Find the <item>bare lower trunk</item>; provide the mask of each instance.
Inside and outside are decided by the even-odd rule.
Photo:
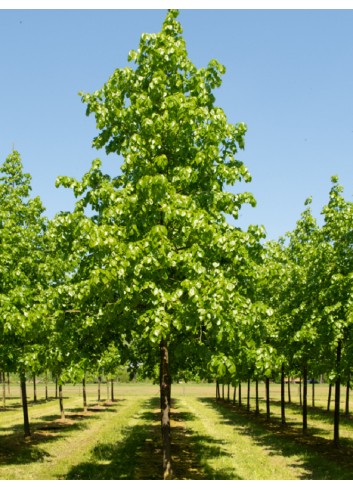
[[[220,399],[219,398],[218,391],[218,380],[216,380],[216,400]]]
[[[45,382],[46,386],[45,387],[45,395],[47,401],[48,399],[48,381],[47,376],[47,372],[46,370]]]
[[[109,382],[107,378],[107,384],[106,382],[107,390],[107,401],[109,401]]]
[[[114,402],[114,382],[112,378],[111,383],[111,401]]]
[[[98,376],[98,405],[100,405],[101,395],[100,397],[101,383],[101,376]]]
[[[3,409],[7,408],[6,407],[6,387],[5,372],[2,372],[4,373],[0,374],[2,378],[3,390]]]
[[[29,423],[28,412],[27,400],[26,389],[26,381],[24,372],[21,376],[21,388],[22,404],[24,420],[24,436],[27,437],[31,436]]]
[[[65,420],[65,415],[63,403],[63,397],[62,386],[60,382],[59,389],[59,400],[61,416],[61,420]]]
[[[160,351],[161,361],[160,363],[161,373],[160,377],[161,381],[161,426],[162,434],[163,456],[163,463],[164,479],[171,479],[172,475],[171,458],[171,447],[170,424],[170,381],[169,368],[168,347],[167,340],[161,340],[160,345]]]
[[[248,379],[248,383],[247,396],[247,410],[249,413],[250,409],[250,379]]]
[[[284,425],[286,424],[285,419],[285,385],[284,368],[284,364],[282,364],[281,381],[281,424]]]
[[[314,385],[315,387],[314,379],[312,379],[312,406],[314,409],[315,405],[315,389]]]
[[[327,407],[327,412],[331,411],[330,410],[331,396],[332,390],[332,386],[333,385],[329,384],[328,400]]]
[[[288,403],[291,404],[291,397],[290,382],[290,377],[288,377]]]
[[[228,384],[228,404],[230,400],[230,384]]]
[[[37,402],[37,398],[36,385],[36,376],[37,375],[33,374],[33,388],[34,402]]]
[[[258,384],[258,379],[256,379],[256,405],[255,414],[258,415],[259,415],[259,401]]]
[[[266,377],[266,410],[267,420],[271,419],[270,418],[270,394],[269,383],[269,379],[270,378]]]
[[[134,383],[136,383],[136,373],[134,373]]]
[[[241,382],[239,382],[238,392],[239,402],[239,407],[241,407]]]
[[[82,384],[83,382],[83,399],[84,411],[86,414],[87,410],[87,405],[86,388],[86,379],[84,375],[83,379]]]
[[[340,403],[340,375],[338,375],[335,386],[335,401],[334,424],[334,445],[335,449],[340,447],[339,434],[339,425]],[[340,367],[341,353],[341,342],[340,339],[337,348],[337,371],[339,372]]]
[[[58,396],[58,377],[56,377],[55,382],[56,382],[55,393],[55,397],[57,400]]]
[[[349,399],[350,381],[350,376],[348,376],[348,378],[346,390],[346,398],[345,415],[348,416],[349,416]]]
[[[9,400],[11,396],[10,395],[10,375],[11,374],[7,373],[8,379],[8,394]]]
[[[306,435],[307,433],[307,367],[305,364],[303,371],[303,434]]]
[[[234,387],[233,400],[233,405],[235,405],[236,401],[236,387]]]

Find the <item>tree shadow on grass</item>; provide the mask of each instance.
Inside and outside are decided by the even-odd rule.
[[[145,423],[132,426],[126,426],[123,431],[124,440],[119,443],[107,443],[97,442],[90,453],[90,460],[79,464],[74,467],[66,474],[65,479],[70,480],[131,480],[134,476],[135,470],[137,465],[143,463],[150,463],[150,460],[140,460],[140,455],[143,445],[150,436],[150,432],[153,428],[154,415],[152,409],[156,404],[156,399],[148,399],[143,404],[143,414],[134,418],[144,419]]]
[[[279,455],[285,457],[297,456],[302,460],[293,466],[300,466],[306,471],[301,479],[353,479],[352,451],[346,447],[339,449],[334,449],[331,441],[310,433],[304,437],[300,429],[289,425],[282,426],[275,418],[268,421],[264,415],[255,416],[253,412],[248,413],[246,410],[222,401],[217,402],[213,399],[207,398],[198,399],[215,410],[223,417],[224,423],[235,427],[239,434],[252,437],[256,444],[270,450],[269,455]]]

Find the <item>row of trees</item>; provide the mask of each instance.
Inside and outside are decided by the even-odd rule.
[[[220,86],[225,67],[213,59],[206,68],[198,69],[188,59],[177,10],[170,9],[160,34],[142,34],[138,51],[130,51],[128,60],[137,63],[135,68],[117,69],[102,89],[92,94],[80,93],[88,114],[94,114],[99,132],[92,145],[123,156],[122,174],[112,177],[102,173],[100,160],[96,159],[81,181],[67,177],[59,177],[55,185],[73,189],[77,201],[74,212],[59,213],[52,221],[42,217],[44,209],[39,198],[29,199],[30,175],[23,174],[19,154],[14,150],[1,169],[0,194],[0,371],[19,373],[25,391],[25,371],[50,370],[59,380],[59,387],[65,380],[80,381],[88,371],[111,373],[124,364],[132,374],[138,366],[143,376],[154,379],[160,385],[164,478],[171,477],[170,426],[171,378],[198,375],[202,378],[216,377],[224,383],[236,384],[242,380],[262,380],[277,374],[304,377],[325,372],[336,386],[336,403],[339,398],[340,381],[349,382],[351,359],[351,257],[352,221],[351,204],[345,201],[335,178],[328,206],[324,208],[325,225],[319,229],[308,208],[287,240],[260,244],[266,233],[262,226],[251,226],[245,231],[226,222],[225,214],[236,217],[243,204],[257,205],[251,193],[232,194],[224,189],[240,180],[252,181],[248,170],[237,157],[238,149],[244,149],[245,123],[229,124],[222,109],[216,106],[212,90]],[[335,424],[335,441],[338,445],[338,428]],[[89,218],[86,207],[94,212]]]

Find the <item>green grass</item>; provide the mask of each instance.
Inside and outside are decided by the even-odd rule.
[[[300,438],[302,412],[298,404],[298,386],[292,386],[292,405],[286,405],[287,428],[280,429],[280,385],[271,383],[271,423],[267,423],[263,414],[259,419],[245,413],[246,385],[242,384],[243,404],[242,410],[225,402],[214,403],[215,384],[172,384],[172,397],[180,414],[180,421],[185,428],[174,428],[174,451],[179,456],[179,478],[201,478],[203,473],[208,479],[288,479],[353,479],[353,458],[348,456],[353,448],[353,420],[344,418],[345,394],[341,398],[341,434],[343,451],[335,452],[332,447],[334,394],[332,399],[331,413],[326,413],[328,385],[315,386],[316,409],[308,408],[308,438]],[[87,417],[82,414],[82,386],[67,385],[63,388],[65,412],[70,422],[60,424],[59,400],[53,398],[56,386],[49,384],[50,401],[44,401],[44,384],[37,385],[37,403],[33,404],[33,385],[27,385],[30,423],[33,435],[29,440],[23,437],[23,418],[18,385],[11,385],[11,399],[6,399],[7,410],[0,409],[0,479],[64,479],[69,480],[96,479],[100,480],[141,478],[145,474],[157,472],[160,456],[158,418],[154,413],[158,398],[158,386],[144,383],[117,384],[114,388],[114,395],[118,402],[104,410],[92,412]],[[97,384],[89,384],[87,388],[88,406],[97,405]],[[265,414],[264,384],[260,384],[260,411]],[[254,384],[251,384],[251,409],[255,409]],[[104,403],[107,394],[106,386],[102,384],[101,397]],[[147,471],[153,453],[155,470]],[[311,387],[308,386],[308,404],[311,405]],[[180,474],[184,467],[182,460],[185,453],[185,474]],[[150,446],[153,437],[153,452]]]

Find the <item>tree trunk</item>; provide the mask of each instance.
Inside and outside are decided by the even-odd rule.
[[[65,416],[63,402],[62,384],[60,382],[59,387],[59,400],[61,416],[61,420],[65,420]]]
[[[87,413],[87,405],[86,388],[86,379],[84,375],[83,379],[82,384],[83,382],[83,401],[84,409],[84,413]]]
[[[288,377],[288,404],[291,404],[291,397],[290,382],[290,377]]]
[[[266,406],[267,420],[271,419],[270,418],[270,394],[269,383],[269,379],[270,378],[266,377]]]
[[[348,378],[346,392],[346,400],[345,415],[348,416],[349,416],[349,399],[350,381],[350,375],[348,375]]]
[[[238,390],[239,396],[239,407],[241,407],[241,382],[239,382],[239,386]]]
[[[136,371],[134,374],[134,383],[136,383]]]
[[[34,403],[38,402],[37,401],[36,385],[36,376],[37,375],[33,374],[33,387]]]
[[[113,402],[115,401],[114,396],[114,382],[112,378],[111,383],[111,401]]]
[[[284,364],[282,364],[281,383],[281,424],[284,425],[286,424],[285,419],[285,385],[284,368]]]
[[[228,384],[228,404],[230,400],[230,384]]]
[[[171,447],[170,424],[170,406],[169,402],[170,398],[170,381],[169,368],[168,347],[167,340],[163,339],[160,343],[160,352],[161,360],[160,364],[161,372],[160,379],[161,377],[161,427],[162,435],[163,457],[163,464],[164,480],[171,479],[172,475],[171,456]]]
[[[26,380],[24,372],[21,376],[21,386],[22,404],[24,420],[24,436],[27,437],[31,436],[29,423],[28,412],[27,400],[26,387]]]
[[[256,405],[255,414],[258,415],[259,415],[259,403],[258,386],[258,379],[256,379]]]
[[[48,399],[48,383],[47,374],[47,370],[46,372],[45,382],[46,384],[45,388],[45,392],[46,402]]]
[[[224,384],[222,384],[222,398],[224,402]]]
[[[331,411],[330,410],[331,396],[332,390],[332,386],[330,383],[329,385],[328,401],[327,406],[327,412]]]
[[[307,366],[305,365],[303,370],[303,434],[306,435],[307,433]]]
[[[335,448],[339,448],[340,444],[339,439],[339,425],[340,403],[340,373],[336,381],[335,390],[335,401],[334,424],[334,446]],[[341,341],[340,339],[338,344],[337,351],[337,371],[339,372],[340,367],[341,351]]]
[[[315,387],[314,379],[312,379],[312,406],[314,409],[315,405],[315,390],[314,385]]]
[[[98,405],[100,405],[100,401],[101,399],[100,400],[101,395],[100,397],[101,385],[101,376],[98,376]]]
[[[300,377],[299,382],[299,396],[300,406],[302,406],[302,395],[301,386],[302,382],[300,381],[302,380]]]
[[[247,410],[249,413],[250,409],[250,379],[248,379],[248,384],[247,388],[248,386],[247,393]]]
[[[216,380],[216,399],[217,401],[219,397],[218,396],[218,380]]]
[[[236,401],[236,387],[234,387],[233,400],[233,405],[235,405]]]
[[[2,375],[0,374],[2,378],[3,388],[3,409],[6,409],[6,380],[5,373],[4,371]]]
[[[8,394],[9,400],[11,396],[10,395],[10,376],[9,372],[7,373],[8,379]]]
[[[107,385],[106,383],[107,387],[107,401],[109,401],[109,381],[107,378]]]
[[[55,397],[57,400],[58,396],[58,378],[56,375],[56,381],[55,379],[56,384],[55,391]]]

